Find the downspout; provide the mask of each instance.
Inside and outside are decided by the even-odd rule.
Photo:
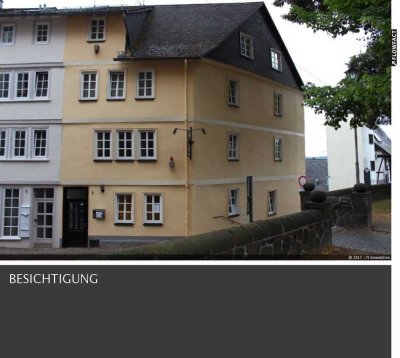
[[[185,143],[184,149],[185,148],[184,154],[185,160],[185,237],[188,237],[189,231],[189,171],[189,167],[187,151],[187,137]],[[188,132],[188,60],[184,58],[184,105],[185,127],[185,136]]]

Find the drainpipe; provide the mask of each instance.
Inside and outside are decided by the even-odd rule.
[[[184,153],[185,163],[185,237],[188,237],[189,231],[189,166],[187,152],[187,144],[185,140]],[[188,129],[188,61],[186,58],[184,61],[184,104],[185,126],[185,138],[186,140],[186,136]]]

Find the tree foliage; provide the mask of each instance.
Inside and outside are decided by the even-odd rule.
[[[390,0],[274,0],[274,6],[290,5],[289,13],[282,17],[288,20],[309,27],[314,31],[325,31],[333,37],[341,36],[351,33],[360,33],[366,43],[366,51],[349,59],[348,68],[356,71],[357,75],[354,79],[345,77],[335,86],[326,86],[318,87],[311,83],[305,84],[305,105],[312,107],[317,114],[324,113],[326,120],[324,124],[339,128],[342,121],[347,121],[349,112],[354,114],[350,123],[352,127],[365,126],[372,128],[379,124],[391,124],[391,5]]]

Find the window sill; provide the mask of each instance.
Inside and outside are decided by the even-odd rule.
[[[134,162],[134,159],[117,159],[114,161],[119,162],[128,162],[129,163]]]
[[[104,162],[109,163],[113,161],[112,159],[93,159],[94,162]]]
[[[272,213],[268,213],[268,217],[276,216],[278,214],[275,212],[270,212]]]
[[[162,223],[143,223],[144,226],[161,226],[164,224]]]
[[[0,162],[48,162],[51,160],[47,159],[25,159],[27,158],[21,159],[15,159],[17,158],[10,159],[6,159],[0,158]]]
[[[135,97],[135,100],[142,101],[148,100],[152,101],[150,100],[155,100],[155,97]]]
[[[23,239],[20,237],[0,237],[0,241],[20,241]]]
[[[239,217],[240,215],[241,214],[238,213],[234,214],[228,215],[228,219],[229,218]]]
[[[239,162],[240,160],[241,159],[229,158],[228,157],[228,161],[231,162]]]
[[[277,162],[281,162],[284,160],[280,159],[276,159],[275,157],[274,161]]]
[[[84,99],[80,98],[79,101],[80,102],[97,102],[98,100],[97,98],[89,99]]]
[[[274,71],[282,73],[282,69],[277,69],[273,67],[271,67]]]
[[[134,225],[134,223],[121,223],[117,222],[113,224],[116,226],[126,226],[130,227]]]
[[[127,99],[125,98],[107,98],[106,100],[110,102],[119,102],[124,101]]]
[[[282,114],[280,114],[274,113],[274,116],[277,117],[282,117]]]
[[[156,159],[138,159],[138,162],[155,162],[158,160]]]
[[[106,39],[93,40],[91,39],[89,40],[88,38],[87,43],[102,43],[106,41]]]
[[[0,103],[28,103],[45,102],[50,102],[50,99],[48,98],[43,98],[27,99],[22,98],[18,99],[0,99]]]
[[[241,53],[241,56],[249,60],[253,60],[252,61],[254,60],[254,56],[248,56]]]
[[[235,108],[239,108],[239,104],[229,103],[228,102],[228,106],[231,107]]]

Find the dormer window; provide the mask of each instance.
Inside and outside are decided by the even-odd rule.
[[[89,26],[88,37],[88,41],[93,42],[101,41],[105,41],[106,37],[106,22],[105,18],[97,18],[91,20]]]
[[[253,39],[252,37],[246,34],[242,33],[240,33],[240,49],[241,55],[245,57],[250,59],[254,59]]]
[[[274,49],[271,49],[271,64],[273,69],[278,71],[282,72],[282,56],[280,52]]]

